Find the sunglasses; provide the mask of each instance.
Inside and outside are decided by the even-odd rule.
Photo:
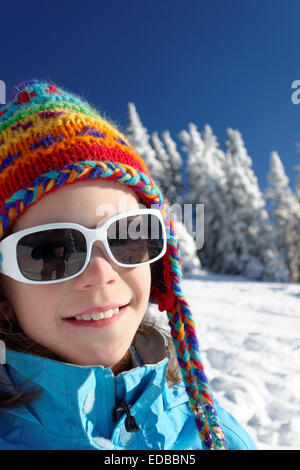
[[[161,212],[157,209],[138,209],[117,214],[107,220],[95,229],[90,229],[74,223],[54,223],[36,226],[12,234],[0,242],[0,272],[18,281],[31,284],[46,284],[62,282],[80,275],[86,268],[90,261],[92,246],[95,241],[101,241],[108,258],[118,266],[130,268],[152,263],[159,259],[166,253],[167,245],[167,237],[165,225]]]

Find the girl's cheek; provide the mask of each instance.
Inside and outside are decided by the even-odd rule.
[[[52,311],[55,317],[55,309],[57,298],[53,293],[47,292],[43,286],[32,286],[24,284],[25,285],[18,285],[14,290],[10,289],[10,299],[12,299],[12,304],[21,326],[24,325],[33,320],[37,323],[47,320],[49,320],[49,313]]]
[[[140,302],[144,303],[148,301],[150,293],[151,279],[151,274],[150,267],[151,266],[147,265],[146,266],[142,266],[138,268],[135,274],[135,289],[137,294],[138,294]]]

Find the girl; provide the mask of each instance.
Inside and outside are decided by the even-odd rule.
[[[182,295],[179,245],[166,201],[152,179],[144,162],[117,128],[81,98],[45,81],[31,80],[19,84],[7,105],[0,109],[0,273],[1,279],[0,338],[5,346],[5,359],[0,367],[0,449],[149,449],[175,450],[188,449],[256,449],[252,439],[230,414],[221,408],[212,397],[199,355],[195,329],[188,303]],[[147,311],[149,303],[154,303],[168,315],[171,337],[152,324]]]

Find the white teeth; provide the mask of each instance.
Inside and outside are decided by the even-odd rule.
[[[100,313],[92,313],[91,316],[93,320],[99,320],[104,318],[104,316],[103,312],[98,312]]]
[[[83,320],[90,320],[91,319],[91,315],[87,314],[84,314],[82,317]]]
[[[112,309],[108,310],[106,313],[105,311],[104,317],[107,318],[111,318],[113,315],[114,314]]]
[[[110,309],[104,312],[101,312],[89,314],[85,314],[80,316],[76,316],[75,319],[78,320],[83,320],[87,321],[92,320],[100,320],[106,318],[110,318],[115,314],[119,313],[119,309],[118,307],[114,309]]]

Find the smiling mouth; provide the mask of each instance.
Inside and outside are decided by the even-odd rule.
[[[117,308],[111,309],[101,312],[97,312],[89,314],[89,313],[83,315],[79,315],[70,319],[75,320],[82,320],[86,321],[95,320],[101,320],[105,318],[110,318],[114,315],[118,314],[120,310],[120,309],[118,306]]]
[[[129,304],[102,312],[95,312],[90,314],[78,315],[74,317],[71,317],[64,319],[74,325],[83,326],[104,326],[114,322],[116,320],[126,311]]]

